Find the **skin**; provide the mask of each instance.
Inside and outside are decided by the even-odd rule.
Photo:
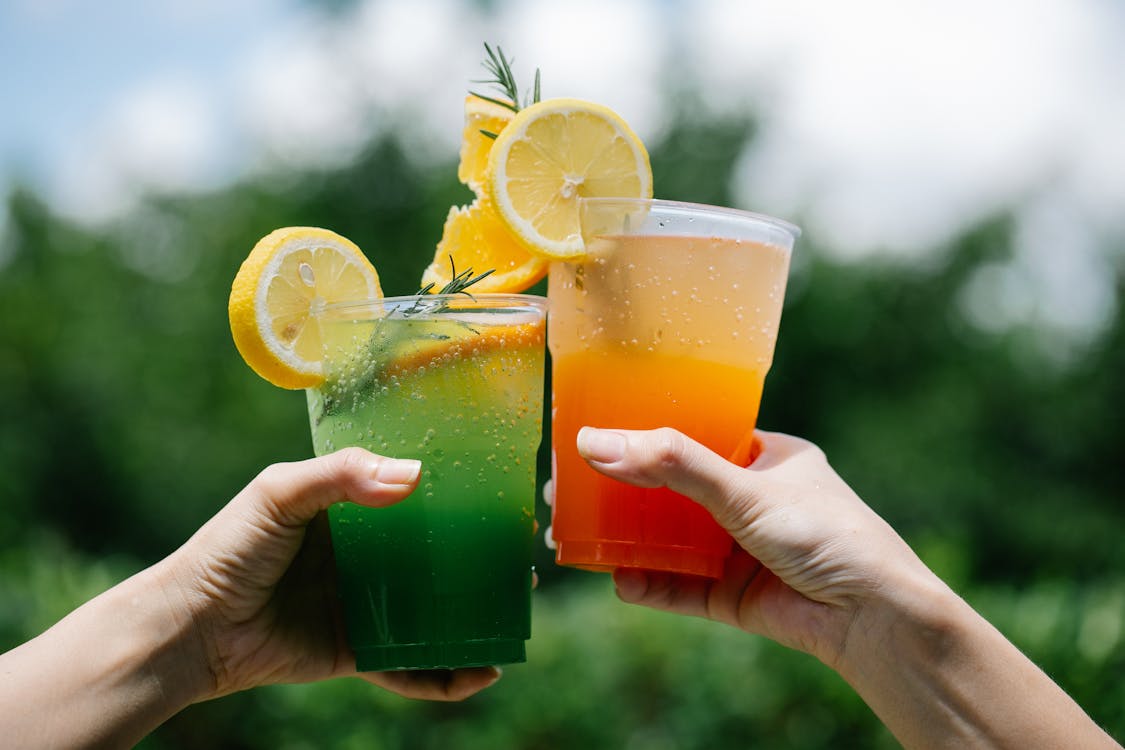
[[[717,620],[811,654],[843,675],[907,748],[1120,748],[1062,690],[926,568],[900,537],[851,491],[812,443],[783,435],[760,433],[762,452],[748,468],[737,467],[671,429],[641,432],[583,429],[578,449],[596,470],[639,486],[667,486],[702,503],[733,536],[741,548],[718,581],[621,569],[614,576],[619,597],[626,602]],[[356,674],[328,573],[331,557],[322,511],[342,499],[378,508],[403,499],[417,486],[419,463],[387,459],[355,448],[331,456],[267,468],[174,554],[83,605],[40,636],[0,656],[0,722],[5,742],[15,747],[128,747],[185,706],[262,684],[310,681],[352,675],[411,698],[459,701],[494,683],[498,669]]]
[[[351,675],[409,698],[445,701],[463,700],[495,682],[501,673],[495,668],[357,674],[345,637],[334,588],[331,550],[324,510],[333,503],[346,500],[378,508],[406,498],[417,485],[421,465],[416,461],[392,460],[352,447],[326,457],[268,467],[173,554],[81,606],[45,633],[0,656],[0,720],[5,744],[15,747],[130,747],[172,715],[188,705],[264,684],[308,682]]]
[[[761,452],[747,468],[735,465],[674,430],[630,431],[584,428],[578,435],[578,450],[592,467],[610,477],[642,487],[667,487],[700,502],[735,539],[739,548],[719,580],[619,568],[613,575],[618,595],[625,602],[715,620],[810,654],[841,674],[906,748],[1120,748],[1065,692],[925,566],[904,541],[832,470],[823,452],[810,442],[777,433],[758,432]]]

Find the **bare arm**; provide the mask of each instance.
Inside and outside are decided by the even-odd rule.
[[[639,486],[665,486],[699,501],[731,533],[742,550],[729,561],[723,579],[712,581],[686,576],[621,569],[614,574],[619,596],[625,601],[721,621],[811,654],[841,674],[907,748],[1120,748],[1065,692],[925,566],[903,540],[836,475],[819,449],[805,441],[780,434],[760,433],[763,451],[748,469],[736,466],[679,433],[665,429],[646,432],[586,429],[579,433],[579,450],[595,470]]]
[[[353,448],[320,458],[268,467],[175,553],[83,605],[40,636],[0,656],[0,745],[24,748],[128,748],[186,705],[263,684],[312,681],[352,675],[411,698],[458,701],[492,684],[500,675],[494,668],[356,674],[354,658],[347,646],[335,593],[331,551],[322,511],[335,502],[347,500],[374,507],[401,501],[415,489],[420,470],[417,462],[392,460]]]
[[[42,635],[0,656],[0,727],[5,745],[22,748],[131,747],[155,727],[206,693],[211,683],[204,655],[193,636],[191,619],[165,597],[166,585],[155,571],[144,571],[81,606]]]

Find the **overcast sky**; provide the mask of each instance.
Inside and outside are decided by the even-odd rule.
[[[998,210],[1019,205],[1019,253],[1015,261],[984,270],[964,291],[963,310],[984,329],[1030,323],[1078,340],[1097,334],[1116,304],[1110,264],[1125,227],[1125,4],[1112,0],[948,0],[926,2],[783,0],[591,0],[498,2],[489,13],[457,0],[367,0],[343,18],[322,17],[293,0],[168,0],[145,3],[122,0],[0,0],[0,91],[6,106],[0,121],[0,184],[17,176],[41,191],[58,211],[83,221],[116,216],[144,189],[208,190],[276,161],[298,165],[345,163],[378,128],[396,128],[409,116],[408,138],[418,159],[452,159],[459,137],[461,98],[470,80],[480,76],[481,41],[497,42],[516,58],[517,76],[542,68],[546,93],[598,100],[621,112],[645,139],[658,138],[669,112],[667,81],[672,70],[693,77],[708,109],[719,112],[753,110],[764,126],[738,162],[735,192],[739,205],[795,220],[815,242],[844,260],[888,256],[925,262],[968,225]]]

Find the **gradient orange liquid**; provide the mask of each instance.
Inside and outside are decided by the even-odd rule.
[[[667,489],[643,489],[612,480],[592,469],[576,452],[576,434],[583,425],[640,430],[672,426],[739,465],[748,463],[765,376],[771,363],[789,259],[786,249],[720,237],[630,236],[602,237],[590,244],[592,260],[581,265],[554,264],[549,275],[551,307],[548,338],[553,360],[552,433],[555,492],[552,527],[557,563],[601,571],[625,566],[719,577],[733,541],[700,505]]]
[[[738,453],[748,453],[762,390],[762,374],[718,363],[655,355],[641,356],[602,351],[573,355],[554,361],[554,403],[571,405],[557,409],[552,431],[555,436],[555,475],[560,484],[559,512],[553,519],[552,533],[558,545],[557,562],[595,569],[619,566],[679,570],[711,575],[730,551],[731,539],[701,506],[667,489],[644,489],[614,481],[593,470],[578,454],[575,445],[576,432],[584,425],[639,429],[671,426],[697,439],[722,456],[738,460]],[[610,390],[590,386],[598,381],[628,385]],[[725,394],[721,409],[714,409],[713,394]]]

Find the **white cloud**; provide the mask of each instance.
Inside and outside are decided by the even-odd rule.
[[[344,57],[339,54],[341,30],[328,19],[311,13],[301,13],[283,30],[275,33],[251,47],[238,72],[236,90],[238,125],[245,129],[245,140],[266,157],[280,160],[292,166],[339,165],[351,158],[363,144],[370,130],[366,104]]]
[[[223,176],[216,147],[219,142],[218,119],[206,89],[195,81],[174,78],[152,80],[122,100],[120,108],[110,114],[103,142],[123,172],[143,187],[161,190],[198,190],[210,188]]]
[[[515,57],[520,82],[530,84],[535,67],[542,69],[544,97],[570,96],[604,103],[620,113],[644,139],[654,139],[663,126],[668,110],[666,82],[663,78],[667,70],[669,42],[678,32],[661,11],[662,5],[640,0],[570,0],[563,4],[551,0],[512,0],[503,7],[496,24],[497,39],[509,55]]]
[[[1118,135],[1125,113],[1125,16],[1111,0],[1045,0],[1030,6],[1020,0],[916,2],[861,0],[839,5],[811,0],[707,0],[655,3],[638,0],[509,0],[486,8],[460,0],[367,0],[339,19],[303,9],[233,53],[226,80],[199,86],[153,71],[146,83],[127,92],[72,150],[56,189],[60,206],[92,217],[127,209],[141,189],[199,189],[269,157],[304,166],[344,164],[376,132],[393,130],[415,160],[452,159],[459,141],[462,96],[483,74],[481,41],[498,44],[514,59],[517,79],[528,88],[536,65],[542,69],[544,94],[599,100],[618,110],[650,143],[659,137],[677,103],[670,85],[692,85],[708,111],[755,115],[761,127],[736,164],[734,189],[738,204],[801,222],[807,241],[849,260],[885,253],[925,263],[975,221],[1020,205],[1015,261],[985,270],[964,295],[966,315],[986,328],[998,321],[1037,325],[1072,336],[1093,335],[1107,318],[1115,296],[1106,286],[1106,235],[1125,234],[1125,154]],[[1059,231],[1059,210],[1082,232]],[[193,16],[193,5],[181,2],[171,8]]]
[[[76,219],[94,222],[111,218],[129,210],[144,191],[180,192],[211,189],[229,177],[216,147],[220,140],[215,113],[206,88],[197,82],[181,77],[158,77],[127,93],[106,113],[104,122],[92,124],[85,138],[72,142],[59,161],[52,188],[60,211]]]
[[[982,270],[964,295],[966,316],[986,330],[1033,324],[1054,340],[1089,341],[1103,329],[1116,303],[1104,249],[1106,235],[1125,233],[1125,153],[1118,134],[1125,119],[1125,18],[1109,4],[1095,0],[1049,0],[1029,6],[1019,0],[900,3],[893,0],[856,0],[852,2],[705,0],[698,8],[688,47],[697,51],[695,70],[714,76],[704,98],[715,111],[750,108],[761,116],[761,130],[739,159],[734,186],[739,204],[801,221],[808,240],[846,260],[881,254],[927,261],[972,224],[1004,210],[1019,210],[1014,261]]]
[[[99,149],[75,149],[73,153],[63,158],[50,189],[53,205],[61,214],[79,222],[93,224],[105,222],[124,215],[134,208],[140,196],[139,186],[128,180],[105,152]]]
[[[1041,178],[1068,131],[1068,110],[1079,103],[1072,89],[1087,40],[1080,5],[1064,0],[1038,4],[1033,12],[1016,0],[987,2],[899,3],[892,0],[861,0],[845,4],[713,1],[702,10],[693,47],[701,50],[699,66],[722,72],[713,91],[762,108],[763,130],[744,156],[738,185],[742,200],[764,203],[763,209],[803,215],[810,232],[825,233],[827,244],[849,257],[882,251],[923,253],[956,234],[964,225],[1011,203],[1020,192]]]
[[[478,65],[484,52],[479,41],[485,38],[484,21],[470,5],[452,0],[417,2],[413,0],[389,0],[364,4],[346,25],[342,49],[365,95],[376,109],[368,125],[374,131],[395,130],[413,156],[423,162],[436,158],[447,159],[458,149],[463,112],[463,100],[471,78],[482,72]]]

